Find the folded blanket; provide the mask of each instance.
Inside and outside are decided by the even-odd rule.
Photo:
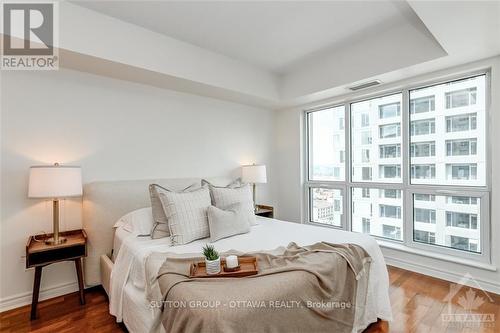
[[[366,287],[371,259],[363,248],[352,244],[332,244],[321,242],[309,246],[301,247],[294,243],[266,253],[248,253],[257,257],[259,271],[257,275],[241,278],[189,278],[189,270],[191,262],[200,261],[201,257],[188,258],[169,256],[158,271],[158,283],[163,299],[161,303],[161,314],[156,321],[162,323],[167,332],[351,332],[359,330],[357,322],[365,308]],[[221,254],[223,257],[235,251]]]

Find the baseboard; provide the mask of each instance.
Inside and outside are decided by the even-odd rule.
[[[0,312],[3,312],[12,309],[20,307],[26,305],[31,304],[32,298],[32,292],[30,291],[7,297],[0,299]],[[78,290],[78,284],[75,282],[71,282],[69,283],[65,283],[58,285],[49,287],[43,290],[40,290],[39,299],[40,301],[60,296],[74,292]]]
[[[431,267],[423,265],[416,263],[411,263],[401,259],[387,256],[384,256],[386,264],[410,271],[411,271],[452,282],[457,283],[463,279],[463,274],[459,274],[449,271],[445,271],[435,267]],[[474,277],[474,280],[478,282],[485,291],[500,295],[500,285],[478,278]],[[473,287],[478,287],[473,283],[465,283]]]

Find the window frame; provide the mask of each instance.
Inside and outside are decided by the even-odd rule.
[[[303,181],[304,199],[303,216],[306,223],[323,227],[352,231],[352,188],[392,189],[402,190],[402,231],[403,241],[394,240],[371,235],[383,246],[409,251],[416,251],[440,258],[444,257],[451,261],[460,262],[464,259],[487,264],[491,264],[491,243],[490,238],[491,222],[490,215],[491,205],[490,201],[491,191],[491,145],[490,130],[488,121],[485,126],[485,186],[479,186],[412,184],[410,177],[411,160],[410,151],[410,91],[484,75],[485,79],[485,116],[487,120],[490,114],[491,84],[491,68],[458,74],[443,76],[437,79],[420,82],[412,80],[407,84],[396,89],[382,90],[377,90],[364,94],[355,93],[343,97],[341,102],[326,104],[319,107],[303,110],[303,125],[304,159]],[[353,181],[352,172],[352,161],[351,104],[392,95],[402,93],[400,110],[401,114],[400,126],[401,146],[401,183],[387,183],[367,181]],[[413,233],[414,227],[414,215],[413,194],[443,195],[450,196],[471,196],[480,198],[480,231],[481,253],[476,253],[414,241]],[[309,179],[309,170],[310,162],[308,113],[315,112],[344,105],[344,126],[345,144],[344,181],[315,181]],[[342,223],[340,227],[311,222],[310,213],[310,189],[316,187],[332,188],[341,190],[342,196]]]

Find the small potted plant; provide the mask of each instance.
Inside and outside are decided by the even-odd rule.
[[[203,254],[205,258],[206,270],[207,274],[217,274],[219,273],[221,269],[220,262],[220,257],[218,253],[215,249],[214,246],[206,244],[203,248]]]

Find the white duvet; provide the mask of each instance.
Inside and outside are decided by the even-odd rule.
[[[333,243],[352,243],[360,245],[369,253],[373,260],[370,270],[368,285],[366,310],[362,322],[367,325],[379,319],[391,321],[392,315],[389,298],[389,284],[388,275],[384,259],[377,243],[372,237],[364,234],[349,232],[329,228],[313,226],[257,217],[258,225],[253,226],[250,233],[230,237],[213,243],[218,251],[223,252],[232,249],[245,252],[274,249],[279,246],[285,246],[293,241],[300,245],[308,245],[322,241]],[[153,240],[148,237],[139,237],[134,233],[118,227],[115,235],[114,254],[115,261],[111,276],[110,291],[110,313],[115,316],[118,322],[122,322],[122,313],[123,291],[126,283],[130,281],[137,288],[144,291],[145,299],[147,286],[145,275],[146,261],[151,254],[157,252],[186,253],[201,253],[201,247],[207,243],[208,239],[198,240],[188,244],[177,246],[171,246],[168,238],[157,239]],[[162,263],[153,261],[153,267],[157,271]]]

